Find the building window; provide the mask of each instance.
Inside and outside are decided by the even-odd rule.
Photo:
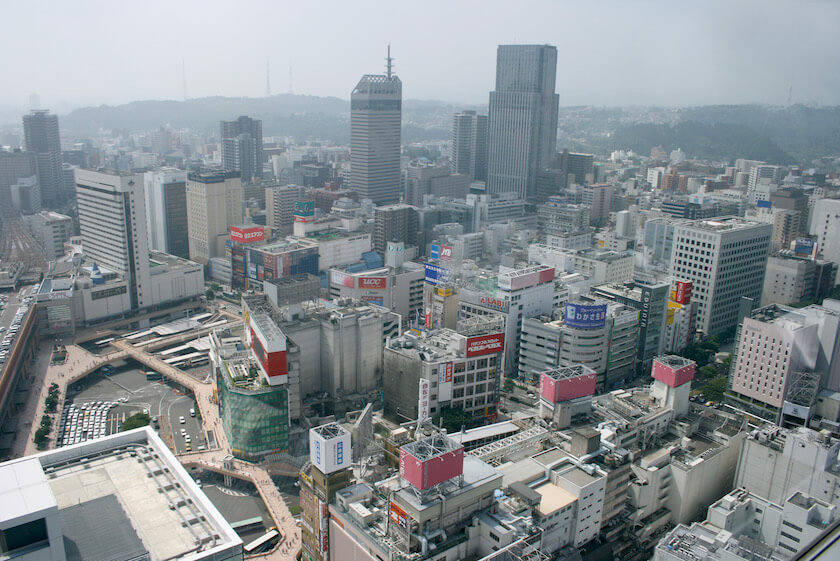
[[[41,518],[33,521],[9,528],[4,530],[0,530],[0,554],[8,554],[13,553],[21,549],[35,546],[39,544],[43,546],[48,546],[48,540],[47,529],[45,519]]]

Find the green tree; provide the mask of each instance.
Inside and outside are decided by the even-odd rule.
[[[151,419],[149,415],[145,413],[138,413],[129,417],[123,422],[121,427],[121,431],[125,431],[140,427],[149,425]]]
[[[704,399],[708,401],[722,401],[727,385],[727,380],[724,376],[711,380],[700,389]]]
[[[205,296],[207,300],[212,300],[215,298],[215,294],[213,290],[209,287],[205,292]]]
[[[214,292],[218,292],[222,290],[220,285],[217,283],[213,282],[210,286],[210,289],[214,291]]]
[[[466,429],[470,429],[477,425],[477,424],[470,414],[460,409],[455,409],[448,407],[444,407],[441,411],[441,416],[439,417],[438,424],[444,427],[450,432],[455,432],[460,431],[462,427]]]
[[[710,379],[716,377],[718,374],[718,370],[712,366],[707,365],[700,368],[698,372],[701,379]]]

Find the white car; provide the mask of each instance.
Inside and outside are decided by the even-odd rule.
[[[181,424],[185,424],[185,418],[184,416],[180,416],[179,419],[179,423]]]
[[[186,443],[190,443],[191,442],[191,438],[190,435],[186,435],[185,434],[184,439]]]

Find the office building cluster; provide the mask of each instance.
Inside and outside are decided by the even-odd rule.
[[[452,135],[444,141],[405,143],[402,86],[389,51],[384,74],[364,74],[349,94],[349,145],[314,139],[299,142],[247,115],[223,121],[215,134],[169,128],[62,143],[56,116],[40,110],[23,117],[24,147],[0,152],[0,202],[4,227],[16,220],[43,250],[47,264],[34,295],[40,337],[71,337],[78,331],[153,313],[176,315],[196,304],[231,317],[204,333],[210,364],[206,382],[233,462],[292,465],[299,475],[301,558],[305,560],[660,561],[784,561],[840,522],[840,295],[837,291],[840,238],[840,177],[731,155],[723,162],[700,160],[676,146],[656,147],[646,155],[620,149],[609,155],[571,151],[566,133],[558,135],[558,49],[550,45],[500,45],[497,50],[495,84],[486,109],[462,107],[445,119]],[[149,430],[98,440],[66,457],[46,454],[0,466],[11,474],[30,469],[40,507],[0,519],[0,533],[38,510],[38,523],[27,528],[61,558],[62,534],[85,543],[78,522],[117,512],[110,522],[150,531],[149,515],[117,509],[127,477],[113,472],[91,507],[65,485],[72,471],[130,462],[129,472],[149,484],[172,485],[166,532],[181,536],[176,517],[186,517],[195,535],[196,558],[235,559],[240,545],[214,517]],[[148,543],[127,531],[119,537],[136,558],[175,558],[180,549],[148,551]],[[24,274],[0,261],[0,282]],[[209,302],[221,292],[227,304]]]

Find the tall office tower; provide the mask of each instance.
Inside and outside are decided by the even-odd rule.
[[[534,199],[536,193],[537,177],[540,171],[552,165],[555,153],[559,98],[554,92],[557,61],[557,47],[546,45],[500,45],[497,54],[496,89],[490,93],[488,125],[488,166],[487,189],[489,193],[516,192],[520,198]]]
[[[781,166],[763,164],[759,164],[750,168],[748,183],[748,188],[753,191],[760,183],[780,184],[782,181],[785,168]]]
[[[558,156],[559,162],[559,167],[563,172],[566,185],[590,183],[594,181],[594,154],[571,153],[567,150],[563,150]]]
[[[150,249],[189,259],[186,192],[186,172],[173,168],[157,170],[144,173],[145,195],[147,211],[147,225]]]
[[[806,232],[808,228],[809,206],[809,197],[802,190],[793,188],[789,189],[780,189],[775,192],[770,194],[770,199],[773,209],[782,209],[797,212],[800,220],[796,223],[797,233]]]
[[[840,345],[840,301],[826,300],[824,306],[813,305],[799,309],[773,304],[756,310],[744,319],[739,331],[729,379],[729,388],[735,402],[744,410],[780,424],[807,425],[809,410],[816,402],[818,392],[822,389],[837,390],[840,376],[840,362],[836,359]]]
[[[240,224],[242,220],[242,188],[239,173],[235,171],[224,171],[210,170],[206,171],[191,172],[187,175],[186,190],[188,240],[190,260],[206,265],[211,258],[225,256],[225,243],[228,239],[230,226]]]
[[[48,110],[34,110],[23,117],[23,121],[25,140],[25,149],[36,155],[38,175],[41,187],[42,201],[44,206],[58,206],[66,200],[67,196],[63,189],[63,180],[62,163],[58,119],[57,115],[50,115]]]
[[[376,207],[373,243],[374,250],[384,254],[388,242],[402,242],[407,246],[416,246],[419,227],[419,218],[417,209],[411,205],[401,204]]]
[[[265,188],[266,225],[284,234],[290,234],[293,230],[295,206],[295,202],[303,199],[306,190],[303,186],[295,185],[276,185]]]
[[[454,115],[452,143],[452,156],[451,163],[452,173],[469,175],[472,180],[485,181],[487,174],[487,115],[477,115],[475,111],[465,111]]]
[[[386,75],[364,75],[351,93],[351,153],[350,188],[359,192],[361,197],[371,199],[378,205],[395,203],[399,201],[402,182],[400,165],[401,125],[401,103],[402,85],[400,80],[392,71],[392,61],[389,47]]]
[[[34,154],[17,149],[13,151],[0,150],[0,213],[4,214],[11,213],[14,207],[12,201],[12,187],[18,184],[20,178],[29,178],[37,174],[37,163]]]
[[[817,251],[825,260],[840,264],[840,227],[840,200],[832,199],[819,199],[815,204],[811,213],[809,233],[817,237]]]
[[[76,173],[76,194],[80,227],[84,253],[88,259],[99,266],[117,273],[124,277],[128,282],[131,309],[144,308],[152,298],[150,267],[145,203],[142,175],[123,173],[100,172],[80,169]]]
[[[263,162],[263,144],[262,121],[253,119],[246,116],[241,116],[237,119],[232,121],[221,121],[220,125],[221,133],[222,163],[224,170],[240,172],[241,182],[247,184],[257,182],[262,179]]]
[[[772,229],[772,225],[754,222],[732,217],[682,222],[674,225],[673,246],[669,272],[674,278],[693,283],[692,299],[697,302],[697,327],[705,334],[713,334],[736,327],[743,314],[742,298],[750,299],[754,306],[758,306],[761,296]]]

